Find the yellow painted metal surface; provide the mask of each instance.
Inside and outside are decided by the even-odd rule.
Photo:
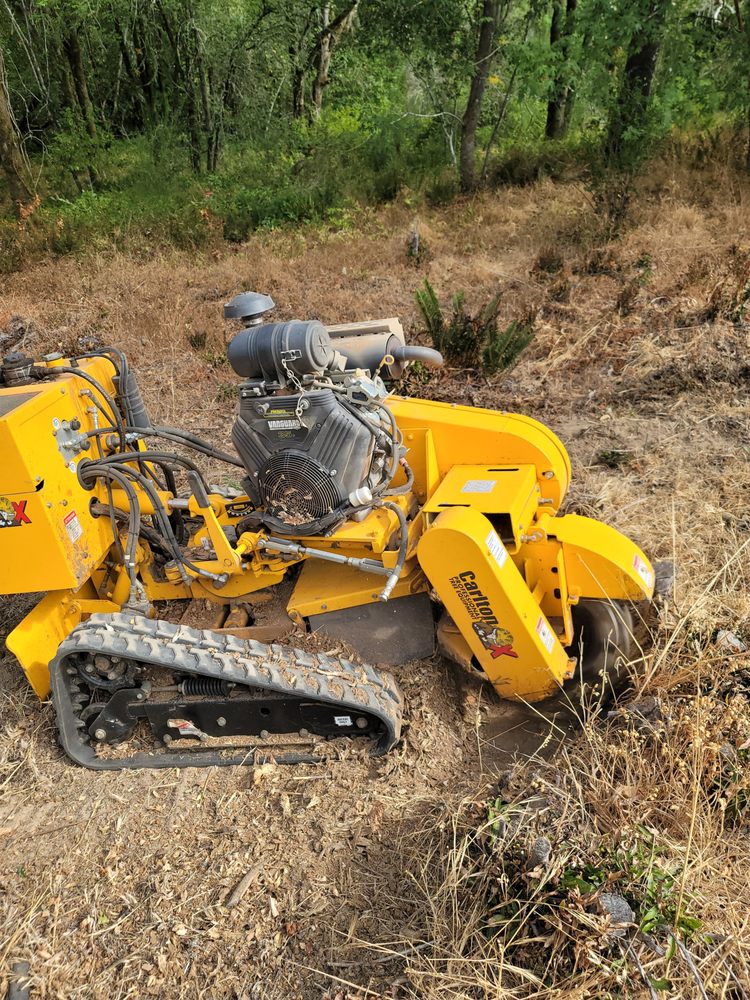
[[[450,469],[423,509],[426,514],[436,515],[446,508],[457,506],[463,506],[478,510],[487,516],[507,547],[516,552],[521,544],[521,537],[527,530],[537,512],[541,493],[535,469],[532,465],[504,466],[469,465],[459,464]]]
[[[562,547],[568,589],[574,597],[618,600],[649,600],[653,596],[655,580],[653,566],[638,546],[614,528],[590,518],[578,515],[566,515],[561,517],[540,519],[540,524],[551,538],[556,539]]]
[[[562,443],[554,433],[536,420],[520,415],[447,403],[391,396],[387,403],[407,441],[409,433],[414,429],[429,427],[440,477],[444,477],[454,464],[508,465],[529,464],[536,467],[541,496],[552,501],[552,509],[558,509],[570,483],[571,471],[570,460]]]
[[[0,390],[0,558],[0,593],[6,594],[71,589],[81,586],[104,557],[112,542],[111,529],[107,520],[93,518],[88,509],[93,496],[79,484],[76,469],[80,458],[61,453],[56,435],[64,421],[79,420],[83,429],[92,425],[87,410],[93,403],[80,392],[91,387],[83,380],[71,375],[62,375],[53,382]],[[80,364],[104,381],[108,381],[113,368],[107,362],[93,361]]]
[[[418,548],[420,564],[451,617],[458,626],[481,667],[503,698],[537,701],[555,692],[572,671],[569,658],[509,554],[488,519],[476,510],[454,506],[441,512],[421,537]]]
[[[308,559],[303,567],[287,606],[288,612],[297,620],[321,613],[377,602],[386,580],[385,576],[361,572],[355,568],[344,565],[336,566],[317,559]],[[428,590],[429,585],[415,558],[408,563],[392,594],[393,599]]]
[[[79,591],[58,591],[47,594],[10,634],[6,641],[7,647],[19,661],[31,686],[41,700],[49,695],[50,685],[48,664],[53,660],[59,645],[82,619],[84,613],[115,611],[118,607],[109,602],[96,600],[96,592],[91,582],[87,582]]]

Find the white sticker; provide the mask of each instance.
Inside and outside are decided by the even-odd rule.
[[[352,727],[352,720],[350,716],[335,716],[334,719],[336,725],[342,727]]]
[[[555,642],[555,636],[544,617],[540,617],[536,626],[536,631],[548,653],[551,653]]]
[[[300,428],[300,423],[298,420],[290,419],[277,419],[268,421],[268,428],[271,430],[295,430]]]
[[[491,493],[496,484],[496,480],[483,480],[477,479],[475,480],[468,480],[462,488],[461,493]]]
[[[502,568],[506,561],[508,556],[507,550],[494,530],[491,530],[486,540],[489,551],[495,560],[498,566]]]
[[[71,542],[75,543],[83,536],[83,530],[80,521],[75,511],[72,511],[66,515],[63,522]]]
[[[633,567],[640,576],[648,588],[652,588],[654,580],[652,572],[645,561],[636,553],[634,556]]]

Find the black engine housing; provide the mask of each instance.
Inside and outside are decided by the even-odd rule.
[[[232,439],[248,473],[243,484],[247,494],[260,510],[264,524],[282,534],[317,534],[342,520],[354,507],[366,505],[367,494],[360,491],[382,480],[383,464],[377,449],[378,427],[344,402],[330,389],[313,389],[299,394],[260,396],[250,388],[240,391],[239,411],[232,433]]]

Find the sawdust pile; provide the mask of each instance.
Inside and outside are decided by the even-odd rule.
[[[715,175],[686,178],[664,170],[641,195],[633,225],[617,243],[597,241],[597,222],[579,189],[547,183],[426,212],[419,221],[430,259],[417,269],[404,253],[412,215],[399,205],[364,219],[359,232],[309,231],[268,234],[218,257],[64,259],[1,280],[0,325],[32,352],[110,342],[127,350],[153,415],[228,445],[236,382],[225,362],[221,303],[244,288],[271,292],[282,316],[340,321],[399,315],[414,333],[418,327],[412,292],[426,274],[443,299],[463,288],[472,307],[502,288],[505,318],[538,308],[537,336],[515,370],[486,380],[469,371],[442,371],[418,389],[426,396],[514,410],[539,418],[559,433],[571,452],[575,474],[567,508],[605,519],[635,538],[653,558],[675,560],[675,587],[642,660],[633,701],[650,707],[591,722],[551,760],[512,763],[489,752],[481,727],[487,692],[465,694],[446,665],[430,661],[399,670],[409,721],[402,747],[380,762],[354,750],[322,768],[223,769],[93,774],[67,764],[55,743],[52,711],[36,702],[7,657],[0,667],[0,991],[12,961],[30,961],[33,996],[49,998],[298,998],[699,996],[736,998],[750,996],[747,860],[750,713],[748,555],[750,548],[750,335],[747,280],[750,240],[747,183]],[[0,603],[3,633],[22,616],[24,600]],[[671,916],[680,945],[671,944],[664,916]],[[643,922],[649,905],[662,920]],[[740,643],[716,640],[723,629]]]

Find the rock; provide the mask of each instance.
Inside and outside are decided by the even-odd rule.
[[[675,572],[674,563],[669,560],[663,560],[654,563],[655,585],[655,595],[664,599],[673,595]]]
[[[725,629],[718,630],[715,640],[715,645],[724,652],[733,655],[746,652],[748,647],[735,633]]]
[[[663,717],[660,700],[654,696],[648,696],[626,705],[626,712],[644,719],[653,720],[661,720]]]
[[[646,696],[615,711],[609,712],[607,718],[611,720],[624,719],[636,730],[652,729],[664,719],[661,702],[656,696]]]
[[[549,861],[552,851],[552,845],[549,839],[544,836],[539,836],[534,841],[529,851],[526,866],[527,870],[532,870],[547,865]]]
[[[596,901],[599,911],[604,915],[610,917],[613,926],[612,937],[623,937],[627,932],[627,925],[633,925],[636,921],[634,912],[626,900],[619,894],[604,892],[599,894]]]

